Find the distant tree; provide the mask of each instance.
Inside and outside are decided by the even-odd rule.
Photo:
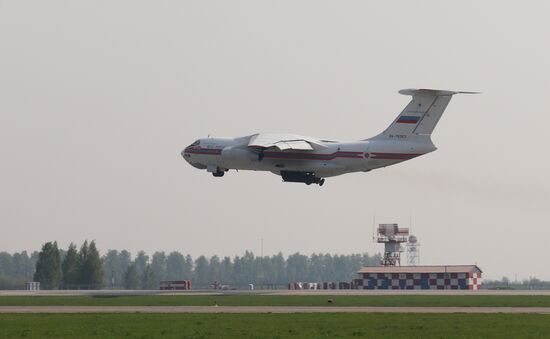
[[[102,286],[104,273],[103,268],[103,264],[98,250],[96,246],[95,241],[92,241],[89,246],[88,259],[86,265],[88,271],[89,277],[89,285],[94,289],[100,289]]]
[[[135,289],[139,288],[139,279],[137,270],[136,265],[133,263],[128,266],[124,276],[124,285],[125,289]]]
[[[306,280],[306,276],[308,275],[308,257],[299,253],[294,254],[289,256],[287,260],[287,276],[290,282],[302,281]]]
[[[335,281],[347,281],[351,280],[351,274],[355,273],[350,267],[349,262],[349,258],[343,255],[333,255],[334,264],[333,268],[335,275],[332,280]]]
[[[266,257],[256,257],[256,264],[257,278],[256,283],[261,284],[273,284],[274,282],[273,277],[274,279],[273,268],[273,263],[270,257],[264,256]]]
[[[142,279],[142,289],[152,290],[157,288],[156,282],[156,278],[151,264],[147,264],[147,265],[144,271]]]
[[[27,277],[26,272],[26,266],[28,263],[29,259],[26,251],[22,251],[24,252],[11,254],[6,252],[0,252],[0,289],[20,289],[24,286],[24,282],[32,279],[32,275]]]
[[[0,252],[0,276],[4,275],[5,276],[12,276],[13,274],[14,269],[13,258],[11,254],[6,252]]]
[[[106,255],[102,258],[103,264],[104,278],[103,285],[111,288],[120,287],[124,287],[124,277],[127,269],[131,262],[131,255],[128,251],[124,250],[119,252],[116,250],[109,250]]]
[[[317,254],[313,253],[310,257],[309,261],[310,263],[310,267],[308,276],[308,280],[312,281],[321,282],[322,280],[324,268],[324,256],[321,254]]]
[[[32,279],[33,276],[36,269],[36,264],[38,260],[39,254],[39,252],[37,251],[33,251],[29,258],[29,260],[27,264],[26,272],[26,276],[30,279]]]
[[[134,261],[134,262],[136,266],[137,272],[140,277],[142,277],[145,271],[146,267],[149,262],[149,258],[144,251],[139,251]]]
[[[540,289],[543,284],[541,280],[535,277],[529,277],[529,279],[524,281],[524,283],[527,287],[529,289]]]
[[[332,256],[332,255],[328,253],[324,255],[324,262],[325,268],[323,276],[324,277],[323,281],[335,281],[336,274],[337,268],[336,257],[337,255]]]
[[[89,278],[89,274],[88,270],[86,266],[88,258],[88,243],[86,239],[85,242],[82,244],[78,253],[77,268],[78,273],[77,276],[77,284],[84,288],[86,288],[88,284]]]
[[[26,268],[29,258],[26,251],[24,251],[20,253],[14,253],[12,257],[13,259],[13,275],[16,277],[27,277],[26,274]]]
[[[233,271],[231,259],[231,258],[227,256],[225,257],[224,257],[220,266],[220,276],[219,281],[224,284],[229,284],[233,282]]]
[[[132,262],[130,252],[126,250],[123,250],[119,252],[118,263],[118,268],[115,272],[115,284],[120,286],[124,285],[123,284],[125,273]]]
[[[221,278],[220,279],[221,263],[219,258],[216,254],[210,258],[209,266],[208,279],[209,282],[220,282]]]
[[[370,256],[366,253],[364,253],[363,255],[362,253],[361,266],[375,266],[380,264],[381,257],[380,254],[377,254],[373,256]]]
[[[286,267],[286,261],[281,252],[280,252],[276,255],[275,255],[271,258],[272,266],[272,272],[273,276],[272,281],[275,283],[280,284],[284,284],[288,283],[285,265]]]
[[[243,279],[241,283],[247,284],[256,282],[256,278],[257,274],[256,269],[256,263],[254,254],[250,251],[245,251],[245,255],[241,258],[242,274]]]
[[[155,286],[156,284],[157,286],[160,281],[166,280],[167,276],[167,261],[165,253],[162,251],[160,252],[155,252],[152,257],[151,267],[153,271],[155,280]]]
[[[194,267],[193,263],[194,263],[193,259],[191,255],[187,254],[185,258],[184,277],[184,279],[194,280]]]
[[[36,268],[34,276],[34,280],[40,282],[41,285],[41,289],[58,289],[62,275],[60,253],[56,242],[47,242],[42,247],[42,249],[38,255],[38,259],[36,264]]]
[[[62,267],[62,280],[64,288],[73,288],[78,282],[78,253],[75,245],[71,242],[65,256],[63,260]]]
[[[120,286],[122,282],[121,276],[123,272],[120,272],[119,263],[119,254],[117,250],[108,250],[104,257],[103,256],[104,278],[103,285],[112,288],[118,284]]]
[[[201,256],[196,260],[195,265],[195,269],[194,271],[195,275],[195,279],[194,283],[197,285],[201,286],[205,286],[209,284],[208,277],[209,269],[208,264],[208,260],[205,256]]]
[[[243,267],[241,259],[239,256],[235,256],[233,260],[233,266],[231,283],[239,285],[240,284],[244,284],[246,280],[244,275],[243,272]]]
[[[78,258],[78,283],[84,288],[98,289],[102,287],[104,271],[102,262],[94,240],[88,244],[86,240],[81,247]]]
[[[167,280],[181,280],[185,278],[185,266],[186,264],[184,256],[180,252],[174,251],[168,255],[167,260]]]

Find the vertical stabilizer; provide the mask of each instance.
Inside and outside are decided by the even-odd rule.
[[[463,93],[477,93],[475,92],[459,92],[443,90],[425,89],[405,89],[398,92],[401,94],[413,96],[411,101],[392,123],[379,137],[390,137],[416,135],[431,135],[438,122],[451,99],[454,94]]]

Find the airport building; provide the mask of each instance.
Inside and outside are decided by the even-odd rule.
[[[361,289],[432,289],[443,290],[447,289],[454,290],[476,290],[480,288],[482,283],[482,271],[475,265],[449,265],[447,266],[381,266],[363,267],[358,272],[360,277],[354,281],[356,288]]]
[[[379,266],[363,267],[358,272],[359,278],[354,280],[353,284],[355,288],[362,289],[426,289],[443,290],[447,289],[454,290],[476,290],[481,287],[482,279],[482,272],[477,265],[455,265],[419,266],[419,254],[420,244],[415,236],[409,233],[409,228],[400,227],[395,224],[378,224],[376,237],[373,233],[373,239],[380,244],[384,244],[384,253]],[[401,253],[405,252],[405,247],[407,254],[407,266],[401,266]]]

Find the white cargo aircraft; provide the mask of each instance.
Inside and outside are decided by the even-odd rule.
[[[390,166],[437,150],[431,139],[431,134],[454,94],[475,92],[462,92],[428,89],[403,89],[399,93],[412,96],[412,100],[385,131],[374,137],[364,140],[349,142],[341,142],[289,134],[255,134],[248,136],[233,138],[205,138],[197,140],[180,153],[188,163],[199,169],[205,169],[216,177],[221,177],[230,169],[245,170],[268,171],[281,176],[284,182],[299,182],[309,185],[313,183],[323,185],[324,178],[354,172],[367,172],[373,169]]]

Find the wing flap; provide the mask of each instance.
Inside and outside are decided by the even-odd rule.
[[[264,148],[276,147],[282,151],[291,149],[294,150],[300,150],[309,151],[314,150],[314,146],[317,146],[321,148],[325,148],[327,147],[320,141],[313,138],[289,134],[257,134],[252,136],[248,144],[249,147]]]
[[[313,148],[308,142],[301,140],[296,140],[292,141],[283,141],[275,143],[274,146],[280,149],[281,150],[291,149],[298,150],[313,150]]]

